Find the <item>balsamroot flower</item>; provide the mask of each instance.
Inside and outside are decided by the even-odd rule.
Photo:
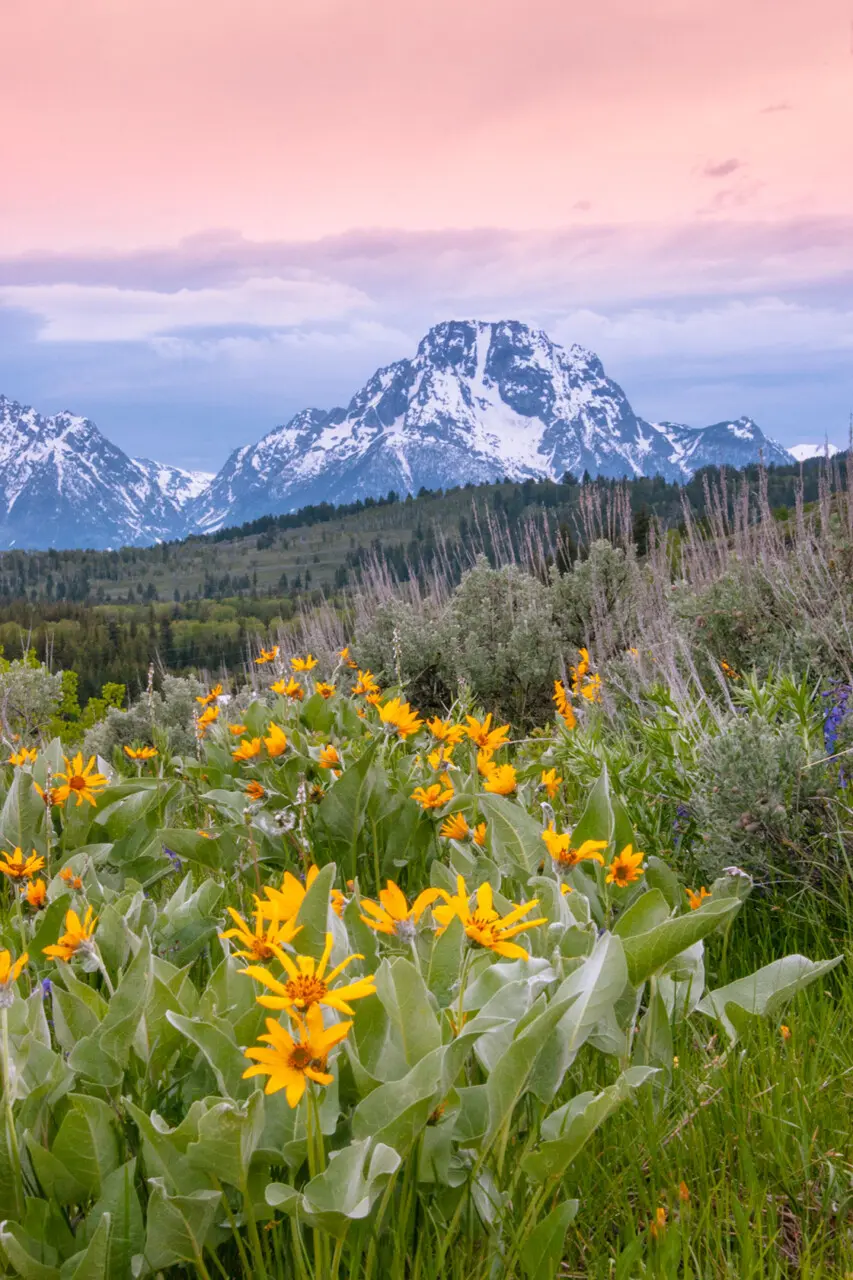
[[[261,648],[259,656],[255,660],[256,665],[264,665],[275,661],[279,653],[279,646],[275,645],[269,650]]]
[[[255,897],[255,923],[254,932],[235,909],[228,907],[228,911],[235,923],[236,927],[223,932],[219,936],[226,939],[237,939],[246,950],[235,950],[235,954],[249,960],[267,961],[277,954],[275,948],[291,943],[301,927],[292,919],[281,921],[274,920],[266,929],[264,912],[260,899]]]
[[[137,761],[146,761],[155,758],[158,754],[157,749],[152,746],[145,746],[138,748],[133,748],[125,745],[123,749],[125,754],[130,760]]]
[[[25,858],[20,847],[16,847],[11,855],[4,850],[0,855],[5,861],[0,863],[0,871],[11,881],[31,880],[45,866],[45,859],[33,850],[30,856]]]
[[[467,839],[472,834],[464,814],[460,813],[447,816],[440,828],[440,835],[445,838],[460,841]]]
[[[342,760],[335,746],[330,744],[321,749],[317,762],[321,768],[332,769],[338,769],[342,764]]]
[[[14,1000],[13,986],[19,977],[29,958],[27,952],[22,953],[17,960],[13,961],[10,951],[0,949],[0,1008],[9,1008]]]
[[[349,645],[338,651],[338,658],[341,663],[352,669],[357,669],[357,665],[351,658]]]
[[[443,745],[427,755],[427,761],[431,769],[437,771],[440,769],[450,767],[456,768],[452,760],[453,747]]]
[[[72,794],[76,795],[76,806],[79,807],[85,798],[93,807],[97,804],[96,793],[109,783],[108,777],[95,771],[96,758],[93,754],[84,768],[82,754],[78,752],[71,761],[65,756],[66,772],[58,772],[53,776],[57,779],[64,779],[63,784],[52,789],[53,804],[63,804]]]
[[[294,672],[309,672],[318,665],[318,660],[309,653],[304,659],[299,657],[292,657],[289,661]]]
[[[270,686],[272,691],[278,695],[285,696],[292,700],[299,701],[303,700],[305,696],[303,686],[292,676],[286,682],[283,678],[275,682]]]
[[[400,698],[396,698],[379,706],[379,715],[382,722],[390,729],[395,729],[400,737],[404,739],[416,733],[422,728],[424,723],[408,702],[404,702]]]
[[[237,723],[235,724],[229,724],[228,727],[229,732],[232,736],[239,737],[246,733],[248,727],[244,724]]]
[[[261,739],[258,737],[250,739],[245,739],[241,741],[239,747],[231,752],[233,760],[244,762],[255,758],[260,754],[261,748]]]
[[[440,898],[448,899],[446,892],[437,888],[429,888],[420,893],[409,908],[404,894],[394,882],[388,879],[385,888],[379,892],[379,904],[369,899],[361,899],[362,921],[375,931],[389,935],[395,935],[408,942],[414,938],[416,926],[425,910]]]
[[[455,793],[447,775],[443,775],[442,781],[432,784],[426,788],[419,787],[411,794],[411,798],[417,801],[424,810],[432,810],[441,808],[452,799]]]
[[[607,848],[607,841],[585,840],[576,848],[571,847],[571,833],[557,833],[554,829],[551,823],[542,834],[542,838],[555,865],[560,869],[569,869],[584,860],[593,860],[603,865],[604,861],[601,851]]]
[[[563,781],[562,777],[557,775],[556,768],[541,771],[540,785],[546,790],[549,800],[553,800]]]
[[[296,916],[309,889],[319,874],[319,870],[315,865],[308,869],[304,884],[291,873],[285,872],[280,890],[269,886],[263,887],[266,900],[258,899],[258,908],[263,914],[263,918],[278,921],[290,920]],[[332,889],[330,897],[332,908],[338,916],[342,915],[346,900],[340,890]]]
[[[20,767],[34,763],[37,758],[37,749],[22,747],[18,752],[11,755],[7,763]]]
[[[486,822],[480,822],[473,830],[472,840],[478,847],[484,847],[486,842],[487,826]]]
[[[67,866],[61,869],[59,873],[59,878],[73,890],[78,891],[82,889],[83,883],[81,877],[75,874],[71,867]]]
[[[252,780],[245,786],[245,793],[248,798],[254,801],[262,800],[266,793],[264,787],[258,781]]]
[[[46,884],[44,880],[40,878],[31,881],[27,886],[25,896],[28,904],[36,910],[41,909],[45,904],[47,896]]]
[[[491,729],[492,714],[488,713],[482,722],[470,715],[466,716],[467,724],[466,731],[469,738],[480,748],[484,748],[492,752],[505,745],[511,728],[508,724]]]
[[[373,674],[369,669],[364,671],[359,669],[357,672],[357,680],[352,689],[353,695],[367,695],[378,694],[380,691],[379,686]]]
[[[273,758],[281,756],[287,748],[287,737],[281,728],[272,721],[268,727],[268,735],[263,739],[268,755]]]
[[[335,685],[331,683],[319,681],[315,683],[315,692],[325,700],[332,698],[336,691]]]
[[[442,720],[437,716],[426,722],[426,726],[434,738],[443,743],[448,747],[452,747],[464,740],[467,734],[465,726],[459,724],[453,725],[447,720]]]
[[[223,694],[223,687],[221,683],[217,683],[206,695],[196,697],[196,701],[203,706],[208,706],[214,703]]]
[[[218,705],[210,705],[205,708],[196,721],[196,727],[199,737],[204,737],[210,725],[218,719],[220,713]]]
[[[574,710],[569,701],[567,692],[562,681],[558,679],[554,681],[554,689],[553,700],[556,706],[558,713],[564,721],[569,729],[575,728],[577,722]]]
[[[43,948],[44,954],[51,958],[60,959],[67,962],[80,950],[91,950],[94,945],[92,941],[97,918],[93,913],[93,908],[89,905],[82,923],[75,910],[68,910],[65,919],[65,933],[59,937],[57,944]]]
[[[697,892],[687,888],[684,889],[689,901],[690,910],[696,910],[701,906],[703,901],[711,896],[711,892],[702,885]]]
[[[505,796],[512,794],[517,788],[517,778],[516,771],[512,765],[505,764],[493,767],[487,776],[483,788],[485,792]]]
[[[326,1070],[328,1054],[333,1047],[345,1039],[351,1027],[352,1022],[340,1022],[324,1029],[322,1010],[316,1005],[308,1009],[304,1020],[294,1017],[294,1024],[300,1037],[297,1041],[278,1023],[271,1019],[266,1020],[268,1034],[258,1038],[271,1047],[253,1047],[245,1051],[245,1057],[258,1063],[244,1072],[243,1079],[263,1074],[269,1077],[265,1086],[265,1093],[272,1094],[284,1089],[289,1106],[295,1109],[304,1094],[307,1080],[326,1086],[334,1079]]]
[[[362,955],[354,954],[347,957],[330,971],[326,971],[334,940],[333,935],[329,932],[326,936],[324,951],[318,963],[312,956],[298,955],[292,958],[278,946],[273,947],[274,954],[287,974],[286,982],[278,981],[267,969],[257,965],[251,965],[240,971],[262,983],[273,994],[257,996],[257,1003],[272,1009],[303,1010],[314,1004],[321,1004],[350,1015],[354,1012],[348,1001],[364,998],[375,993],[374,979],[372,975],[359,978],[338,988],[330,987],[335,979],[354,961],[363,959]]]
[[[457,895],[447,897],[445,902],[433,907],[433,915],[440,926],[439,933],[443,933],[455,916],[461,920],[467,936],[471,941],[509,959],[529,959],[529,952],[510,939],[526,930],[548,922],[546,916],[526,921],[522,918],[538,907],[538,899],[516,906],[502,918],[494,907],[492,887],[488,882],[483,884],[476,890],[476,908],[472,912],[468,892],[463,876],[457,876]]]
[[[640,851],[634,852],[631,844],[627,844],[623,849],[612,861],[609,866],[606,878],[606,883],[614,883],[618,886],[624,887],[634,882],[644,873],[641,864],[645,854]]]

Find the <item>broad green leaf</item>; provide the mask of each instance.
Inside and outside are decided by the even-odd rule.
[[[818,962],[814,962],[800,955],[794,954],[780,959],[760,969],[753,974],[709,993],[697,1005],[699,1011],[720,1021],[733,1043],[738,1039],[738,1030],[735,1024],[738,1009],[752,1015],[768,1015],[777,1011],[798,992],[840,964],[844,956]]]
[[[326,1169],[308,1183],[304,1190],[301,1207],[310,1222],[339,1237],[345,1234],[351,1222],[365,1219],[390,1178],[400,1166],[401,1159],[397,1152],[383,1144],[366,1139],[360,1142],[355,1142],[331,1155]]]
[[[656,888],[641,894],[626,911],[621,914],[612,932],[623,939],[645,933],[669,918],[670,909],[662,892]]]
[[[607,766],[603,765],[601,774],[592,788],[582,815],[572,832],[572,846],[578,848],[585,840],[603,840],[610,844],[613,838],[614,826],[614,819]]]
[[[45,1197],[54,1199],[57,1203],[64,1206],[82,1204],[86,1197],[86,1189],[71,1169],[51,1151],[40,1145],[28,1130],[24,1136],[27,1151],[40,1188]]]
[[[373,762],[380,739],[375,739],[355,763],[346,768],[330,788],[316,810],[315,831],[328,844],[330,856],[343,867],[355,871],[358,844],[369,799],[377,782]]]
[[[43,948],[56,944],[58,938],[64,931],[64,921],[67,910],[73,906],[72,894],[63,891],[60,896],[53,899],[39,916],[36,930],[28,946],[29,954],[44,961]]]
[[[185,1156],[190,1143],[198,1139],[198,1124],[206,1108],[201,1100],[194,1102],[182,1124],[172,1129],[154,1112],[149,1116],[127,1098],[122,1098],[123,1103],[141,1134],[144,1171],[150,1181],[155,1177],[162,1180],[165,1189],[176,1194],[187,1195],[201,1189],[210,1189],[210,1177],[190,1165]]]
[[[673,1063],[673,1041],[669,1013],[659,988],[653,983],[654,989],[640,1023],[634,1045],[632,1060],[636,1065],[645,1065],[661,1069],[667,1081],[671,1075]]]
[[[169,1011],[165,1014],[168,1021],[201,1051],[216,1076],[218,1087],[227,1098],[244,1099],[256,1088],[253,1082],[242,1078],[244,1071],[251,1065],[235,1042],[223,1028],[226,1024],[215,1025],[207,1019],[189,1018]]]
[[[684,890],[675,873],[662,859],[655,855],[650,855],[645,861],[645,879],[650,888],[660,890],[671,909],[678,909],[685,902],[685,895]]]
[[[423,1129],[441,1094],[445,1048],[440,1047],[425,1055],[403,1079],[380,1085],[358,1104],[352,1116],[352,1132],[354,1140],[375,1139],[392,1147],[405,1156]]]
[[[683,915],[670,918],[646,932],[625,938],[623,944],[628,967],[628,976],[632,986],[638,986],[653,974],[659,971],[673,958],[732,918],[742,904],[737,898],[716,901],[706,900],[701,908]]]
[[[579,1200],[567,1200],[559,1204],[539,1222],[526,1237],[519,1256],[527,1280],[553,1280],[558,1273],[567,1229],[576,1216],[579,1208]]]
[[[45,1242],[35,1240],[25,1232],[23,1228],[12,1222],[1,1222],[0,1227],[0,1245],[17,1273],[24,1280],[59,1280],[60,1274],[58,1263],[59,1259],[57,1251]]]
[[[541,1129],[542,1140],[537,1150],[529,1153],[522,1159],[522,1167],[535,1181],[544,1182],[548,1178],[560,1178],[598,1127],[639,1087],[655,1074],[654,1069],[647,1067],[632,1067],[622,1073],[615,1083],[596,1095],[590,1092],[582,1093],[546,1117]]]
[[[74,1172],[75,1176],[83,1185],[89,1197],[96,1198],[101,1194],[104,1179],[117,1168],[120,1162],[119,1139],[114,1111],[107,1103],[98,1098],[80,1094],[70,1094],[69,1099],[71,1106],[64,1117],[52,1146],[52,1153]]]
[[[511,874],[521,872],[529,875],[533,873],[543,858],[544,848],[541,838],[541,825],[527,813],[521,804],[506,797],[484,793],[478,802],[489,829],[494,860],[503,872]]]
[[[511,1115],[516,1104],[527,1090],[538,1057],[561,1018],[571,1003],[570,999],[556,999],[548,1005],[518,1034],[494,1066],[487,1083],[487,1091],[489,1102],[489,1121],[487,1139],[494,1138]]]
[[[438,1002],[440,1008],[445,1008],[450,1003],[453,989],[459,978],[466,939],[463,923],[458,917],[454,916],[445,930],[434,939],[430,955],[427,973],[428,986]]]
[[[402,956],[383,960],[375,974],[377,995],[383,1006],[402,1046],[406,1062],[411,1067],[441,1044],[441,1032],[428,990],[421,975],[412,962]]]
[[[228,1101],[216,1102],[199,1121],[197,1142],[190,1143],[187,1149],[187,1161],[202,1170],[214,1171],[220,1180],[238,1188],[246,1184],[252,1157],[260,1143],[264,1128],[264,1094],[257,1089],[245,1104],[241,1105]]]
[[[306,893],[297,914],[296,922],[301,927],[296,939],[296,944],[300,953],[319,959],[323,952],[329,927],[330,893],[335,878],[336,868],[335,863],[329,863],[321,869]]]
[[[221,1193],[214,1190],[199,1190],[185,1196],[170,1196],[166,1190],[161,1178],[149,1179],[151,1191],[148,1203],[146,1239],[144,1253],[149,1268],[155,1272],[182,1262],[193,1264],[200,1261],[206,1238],[214,1222],[221,1205]]]
[[[101,1216],[88,1244],[84,1250],[75,1254],[64,1263],[60,1270],[60,1280],[112,1280],[118,1273],[113,1270],[110,1259],[111,1225],[111,1214],[105,1211]]]
[[[134,1255],[142,1252],[145,1234],[143,1216],[135,1185],[136,1160],[132,1159],[112,1172],[104,1179],[100,1198],[87,1215],[83,1236],[87,1241],[91,1239],[103,1215],[110,1215],[109,1280],[132,1280],[131,1260]]]

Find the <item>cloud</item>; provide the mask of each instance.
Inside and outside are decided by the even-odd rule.
[[[366,294],[344,282],[311,277],[306,273],[286,279],[278,276],[252,277],[231,286],[183,288],[170,292],[113,285],[68,283],[7,285],[0,288],[0,305],[33,313],[42,319],[38,339],[49,342],[141,342],[188,329],[242,326],[285,328],[323,320],[337,320],[371,305]]]
[[[703,172],[705,176],[713,178],[720,178],[728,175],[743,167],[743,162],[735,158],[731,158],[718,163],[709,163],[705,165]]]

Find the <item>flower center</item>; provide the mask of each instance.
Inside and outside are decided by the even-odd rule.
[[[252,952],[254,958],[261,960],[267,960],[272,958],[274,954],[272,947],[264,939],[254,938],[250,944]]]
[[[87,779],[81,775],[73,775],[68,784],[73,791],[82,791],[86,789],[87,785]]]
[[[291,1052],[289,1056],[289,1065],[294,1069],[303,1071],[311,1065],[313,1057],[313,1052],[309,1045],[296,1045]]]
[[[294,1003],[306,1007],[321,1000],[326,994],[328,986],[320,979],[312,976],[300,975],[299,977],[289,980],[286,985],[287,994]]]

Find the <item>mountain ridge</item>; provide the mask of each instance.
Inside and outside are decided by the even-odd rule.
[[[0,545],[11,547],[144,545],[233,525],[268,514],[283,514],[316,502],[344,503],[393,491],[402,493],[498,479],[558,479],[567,472],[615,478],[659,474],[670,480],[684,480],[703,466],[793,462],[793,457],[745,416],[699,429],[667,421],[651,423],[636,415],[622,387],[607,376],[599,356],[578,344],[563,348],[542,331],[514,321],[453,320],[434,325],[421,340],[414,355],[378,369],[343,408],[302,410],[255,442],[234,450],[214,477],[129,455],[110,442],[89,419],[66,412],[47,417],[0,395]]]

